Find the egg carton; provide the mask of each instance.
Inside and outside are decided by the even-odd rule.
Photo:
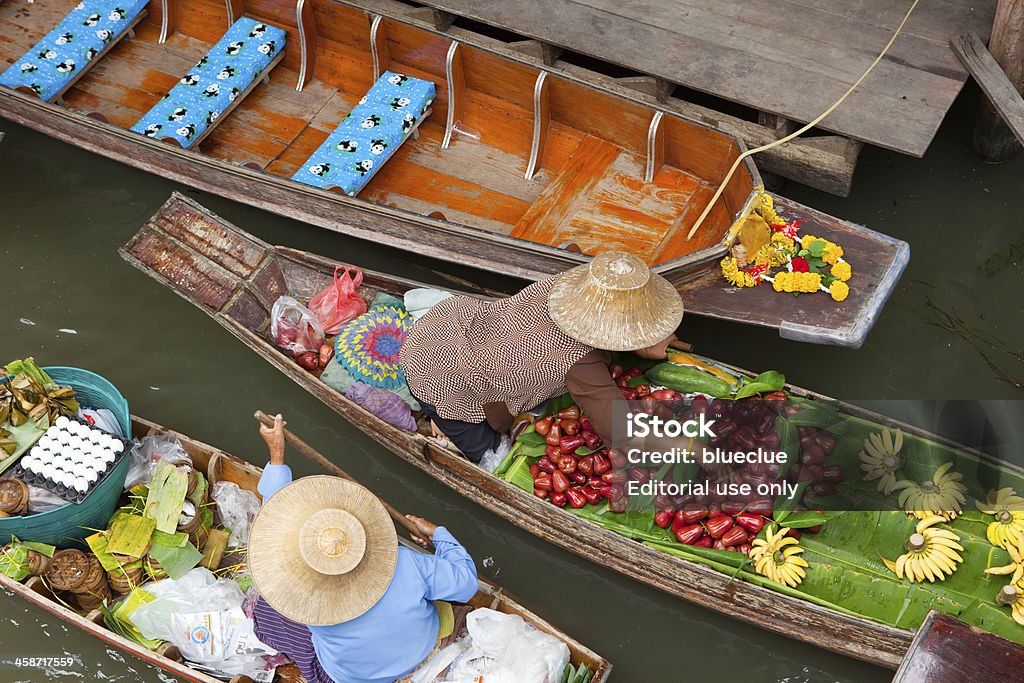
[[[61,416],[19,460],[11,471],[11,475],[27,483],[51,492],[70,503],[81,503],[97,488],[131,450],[132,442],[101,430],[82,418]]]

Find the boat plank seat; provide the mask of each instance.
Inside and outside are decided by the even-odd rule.
[[[670,166],[662,166],[649,183],[643,180],[645,159],[612,143],[593,136],[587,136],[511,232],[511,236],[553,246],[572,245],[591,255],[608,250],[627,250],[652,265],[664,261],[666,255],[682,248],[687,253],[707,246],[699,237],[689,242],[678,239],[692,224],[703,205],[712,195],[714,188],[692,175]]]
[[[335,190],[354,197],[394,153],[414,132],[430,112],[430,106],[436,95],[435,84],[429,81],[390,71],[386,71],[335,129],[292,176],[294,180],[313,186]]]
[[[83,0],[74,8],[48,33],[0,76],[0,84],[17,90],[35,95],[48,102],[55,102],[123,38],[131,34],[136,24],[145,17],[148,0]]]
[[[134,132],[189,148],[196,146],[264,79],[283,57],[286,35],[284,30],[249,17],[242,17],[233,23],[229,29],[196,65],[191,68],[167,94],[130,128]]]

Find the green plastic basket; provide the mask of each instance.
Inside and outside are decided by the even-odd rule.
[[[126,453],[115,467],[82,503],[66,505],[46,512],[20,517],[0,518],[0,544],[8,543],[13,535],[22,540],[46,543],[59,547],[84,546],[83,538],[93,533],[90,529],[104,529],[120,498],[131,460]],[[79,368],[65,367],[44,367],[56,383],[76,389],[77,398],[83,407],[112,410],[127,436],[131,435],[130,413],[127,402],[110,382],[97,374]]]

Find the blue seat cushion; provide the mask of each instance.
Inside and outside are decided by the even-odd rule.
[[[285,46],[286,34],[284,30],[246,17],[237,20],[201,60],[155,105],[130,129],[153,138],[172,138],[187,148],[212,125],[227,108],[258,78]]]
[[[0,77],[0,84],[13,88],[26,86],[44,100],[50,100],[63,90],[71,80],[79,75],[111,41],[134,21],[147,5],[148,0],[83,0],[62,19],[57,25],[20,59],[11,65]]]
[[[353,197],[365,185],[371,174],[387,160],[407,137],[435,97],[435,85],[431,82],[388,71],[384,73],[348,115],[293,176],[295,180],[318,187],[336,186]]]

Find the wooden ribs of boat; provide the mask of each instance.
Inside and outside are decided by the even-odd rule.
[[[821,297],[772,297],[768,291],[737,293],[718,276],[718,265],[733,237],[728,228],[751,207],[760,178],[755,165],[746,159],[692,240],[685,237],[743,147],[735,138],[702,124],[603,89],[578,77],[390,18],[381,18],[333,0],[151,0],[151,11],[132,37],[121,42],[66,93],[63,107],[0,87],[0,115],[56,138],[194,187],[329,229],[429,256],[533,280],[585,262],[590,254],[621,248],[639,255],[682,290],[690,312],[776,328],[788,339],[859,347],[905,267],[909,251],[907,244],[783,199],[777,206],[789,219],[804,219],[803,229],[843,245],[856,271],[849,298],[839,305]],[[282,28],[289,34],[284,56],[270,83],[259,85],[195,150],[180,150],[127,131],[219,37],[233,19],[245,14]],[[419,138],[402,145],[355,199],[290,180],[385,68],[432,81],[436,86],[435,115],[424,120]],[[0,58],[13,62],[68,9],[71,0],[37,0],[29,11],[9,3],[0,4],[0,28],[10,39],[0,43]]]
[[[219,683],[216,679],[184,664],[175,648],[154,652],[107,629],[98,610],[86,615],[73,611],[56,599],[40,581],[16,582],[0,572],[0,585],[39,607],[111,645],[169,673],[182,680],[198,683]],[[570,652],[570,660],[575,666],[586,664],[594,673],[594,683],[604,683],[610,675],[611,664],[588,648],[533,613],[490,581],[481,578],[478,593],[466,604],[473,608],[487,607],[504,613],[517,615],[536,628],[555,637],[566,644]],[[178,438],[198,469],[205,473],[211,485],[219,481],[229,481],[258,495],[257,486],[262,470],[253,464],[176,432]],[[138,438],[166,433],[169,428],[133,415],[132,420],[133,437]],[[294,663],[277,668],[276,683],[301,683],[305,680]],[[230,683],[252,682],[248,677],[237,675]]]
[[[961,683],[965,681],[1005,681],[1020,680],[1024,667],[1024,647],[976,628],[938,611],[931,611],[919,630],[907,654],[893,678],[893,683]]]
[[[455,452],[422,435],[392,426],[328,386],[276,349],[269,340],[270,314],[275,299],[286,294],[305,301],[331,282],[337,261],[297,250],[272,246],[240,230],[184,196],[176,194],[119,250],[123,258],[211,316],[249,348],[388,450],[460,493],[531,533],[597,563],[683,599],[774,632],[892,669],[899,665],[914,633],[821,606],[732,578],[710,568],[653,549],[574,516],[485,471]],[[409,289],[427,285],[366,270],[361,295],[369,301],[381,290],[399,296]],[[893,422],[848,405],[843,411],[888,423]],[[801,396],[818,396],[810,392],[794,389]],[[904,432],[921,432],[904,424]]]

